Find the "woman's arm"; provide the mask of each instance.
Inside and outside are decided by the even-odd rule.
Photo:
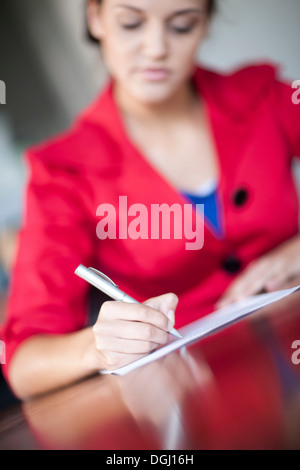
[[[63,335],[51,335],[39,334],[24,341],[16,351],[11,361],[8,375],[13,392],[22,400],[65,386],[96,373],[100,370],[106,369],[110,370],[124,366],[146,355],[158,346],[168,341],[168,332],[174,327],[174,313],[179,299],[173,294],[166,294],[149,300],[143,304],[134,305],[117,302],[107,302],[102,305],[98,319],[93,328],[86,328],[77,332]]]
[[[90,367],[90,363],[88,358],[92,351],[93,339],[92,327],[74,333],[56,336],[50,335],[38,335],[31,337],[23,342],[16,351],[11,361],[8,373],[9,383],[15,395],[22,400],[25,400],[32,397],[70,384],[96,372]]]

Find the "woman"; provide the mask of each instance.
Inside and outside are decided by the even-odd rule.
[[[298,200],[291,173],[291,158],[300,154],[300,109],[291,102],[291,88],[276,81],[274,68],[267,66],[248,67],[228,76],[222,76],[195,66],[195,54],[205,37],[215,2],[207,0],[129,0],[125,3],[119,0],[89,0],[88,5],[88,21],[91,34],[99,41],[112,81],[92,106],[82,114],[69,131],[29,151],[27,157],[31,175],[27,190],[27,206],[14,273],[7,320],[4,331],[7,348],[6,375],[15,393],[22,399],[75,381],[103,369],[113,369],[134,361],[168,340],[168,333],[174,324],[179,327],[211,312],[221,297],[221,305],[261,291],[276,289],[300,274],[300,238],[298,232]],[[108,207],[116,208],[115,221],[120,222],[137,203],[150,210],[155,205],[182,207],[191,202],[205,205],[204,244],[196,249],[186,249],[186,240],[179,237],[128,237],[118,229],[111,237],[100,236],[96,228]],[[87,326],[86,311],[88,285],[74,276],[74,271],[80,263],[100,269],[107,274],[127,293],[143,303],[139,305],[105,302],[93,327]],[[121,201],[126,203],[127,214],[116,212]],[[195,213],[198,221],[204,219],[199,205]]]

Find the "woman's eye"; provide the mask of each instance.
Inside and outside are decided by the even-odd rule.
[[[189,33],[193,30],[193,26],[181,27],[172,26],[171,29],[176,33],[181,34],[185,34]]]
[[[170,23],[169,26],[172,31],[179,34],[187,34],[193,31],[197,25],[200,25],[200,23],[199,19],[192,19],[194,20],[190,20],[188,23],[184,22],[178,22]]]
[[[127,23],[129,24],[122,24],[121,27],[126,30],[133,30],[138,29],[141,25],[141,23],[129,23],[131,24]]]

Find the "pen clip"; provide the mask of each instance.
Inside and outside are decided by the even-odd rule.
[[[97,270],[94,268],[89,267],[88,269],[96,273],[98,276],[107,281],[116,287],[118,287],[110,278],[101,272]]]

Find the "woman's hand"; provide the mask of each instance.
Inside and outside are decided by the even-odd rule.
[[[97,360],[103,369],[112,370],[126,365],[148,354],[160,345],[165,344],[168,340],[169,336],[168,332],[174,327],[175,317],[175,311],[178,301],[176,294],[167,294],[148,300],[142,304],[135,304],[112,301],[106,302],[102,305],[98,319],[93,328],[93,332],[96,345]]]
[[[300,235],[289,240],[265,255],[249,264],[245,271],[239,275],[237,279],[231,284],[229,288],[217,303],[215,307],[220,308],[231,303],[259,293],[265,291],[269,292],[284,288],[284,284],[300,276]]]

